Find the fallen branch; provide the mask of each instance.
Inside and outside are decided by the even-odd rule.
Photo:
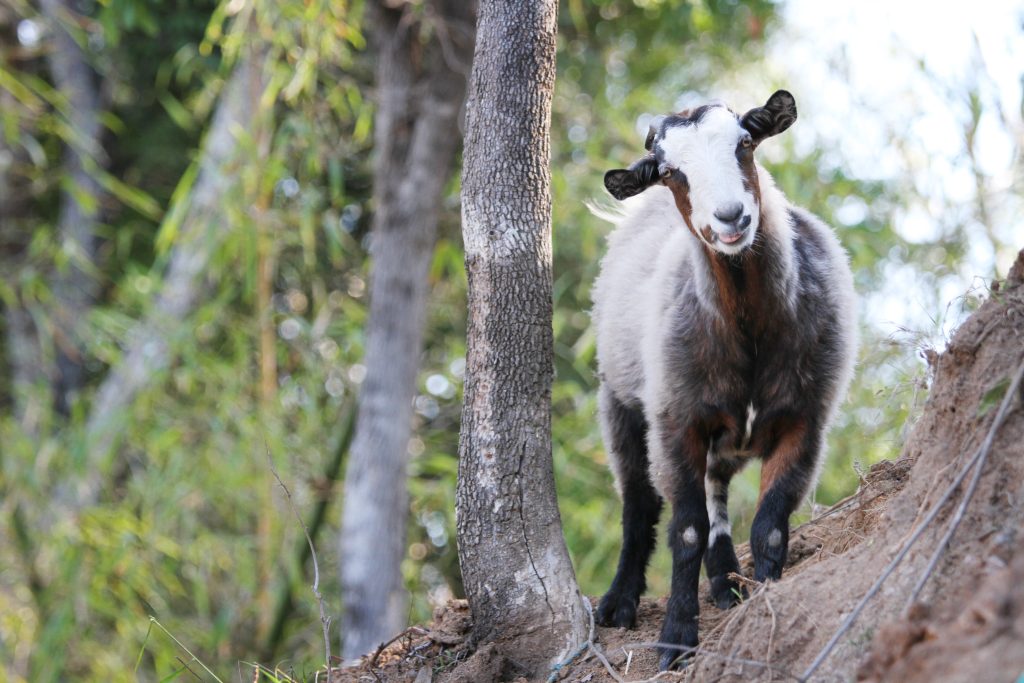
[[[824,662],[831,653],[843,635],[850,629],[869,602],[923,534],[974,467],[986,459],[993,443],[995,435],[1009,411],[1009,407],[1024,375],[1024,362],[1018,370],[1012,383],[1005,393],[997,415],[983,443],[935,504],[925,519],[909,538],[904,545],[822,649],[817,655],[811,664],[799,678],[800,682],[806,682]],[[929,571],[935,567],[929,565]]]

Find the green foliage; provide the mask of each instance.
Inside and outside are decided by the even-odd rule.
[[[274,117],[269,134],[238,130],[239,153],[248,160],[223,198],[222,240],[209,263],[203,303],[167,341],[176,361],[133,402],[120,443],[126,463],[100,504],[70,516],[66,512],[83,462],[85,399],[66,423],[45,409],[45,400],[27,404],[42,413],[1,417],[0,537],[21,539],[19,553],[0,558],[0,676],[6,680],[170,680],[188,673],[174,639],[149,632],[152,622],[177,637],[223,676],[237,661],[266,653],[271,614],[283,590],[308,591],[295,525],[272,481],[265,449],[269,445],[282,476],[295,483],[296,504],[305,512],[332,489],[324,477],[357,388],[350,372],[361,356],[360,330],[365,318],[364,293],[353,286],[364,264],[357,209],[366,198],[366,142],[370,110],[361,94],[367,70],[358,62],[360,5],[325,1],[296,3],[111,3],[100,6],[89,45],[105,44],[94,63],[114,91],[110,112],[109,172],[94,168],[110,198],[101,278],[109,283],[102,302],[90,315],[83,334],[97,374],[102,364],[117,365],[127,334],[158,292],[168,250],[173,249],[195,177],[194,155],[220,89],[242,49],[265,44],[263,67],[271,77],[262,101]],[[59,97],[34,73],[4,71],[3,85],[27,103],[13,129],[41,143],[47,162],[33,169],[43,187],[32,209],[38,221],[60,185],[59,148],[70,141]],[[43,332],[48,329],[48,272],[61,259],[50,229],[38,229],[5,302],[28,305]],[[277,331],[275,395],[265,396],[258,356],[263,325]],[[275,264],[269,312],[260,309],[256,283],[265,259]],[[337,602],[336,571],[325,557],[323,591]],[[127,40],[141,30],[154,40]]]

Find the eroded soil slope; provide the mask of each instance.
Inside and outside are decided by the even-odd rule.
[[[1000,403],[1024,359],[1024,251],[1005,282],[996,287],[987,301],[957,332],[945,352],[931,359],[934,375],[929,400],[898,460],[873,466],[857,494],[792,532],[790,563],[781,581],[765,586],[750,585],[751,597],[738,607],[722,613],[705,601],[700,621],[703,650],[683,672],[659,676],[659,680],[713,681],[792,680],[799,678],[957,477],[991,432],[991,442],[977,488],[947,551],[943,553],[915,605],[907,601],[961,500],[966,484],[958,489],[813,676],[812,681],[1018,681],[1024,670],[1024,396],[1016,396],[999,429],[991,429]],[[493,649],[471,656],[464,644],[470,617],[464,605],[454,604],[439,612],[432,627],[410,631],[370,663],[331,680],[458,681],[527,680]],[[596,628],[595,641],[620,680],[642,681],[657,675],[655,654],[635,645],[656,640],[664,612],[664,600],[643,600],[637,630]],[[598,658],[586,653],[555,673],[553,680],[598,683],[615,680]],[[749,551],[738,548],[744,573],[750,576]]]

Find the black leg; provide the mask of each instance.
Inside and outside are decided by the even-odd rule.
[[[735,581],[727,577],[731,573],[739,573],[739,566],[731,536],[731,528],[728,516],[728,487],[732,477],[739,469],[739,461],[724,461],[711,454],[708,460],[708,468],[705,480],[705,491],[710,527],[708,545],[704,558],[706,571],[709,581],[712,600],[719,609],[726,609],[738,603],[745,595],[745,590]]]
[[[774,486],[763,498],[754,519],[751,530],[751,549],[754,559],[754,580],[762,582],[768,580],[778,580],[781,576],[788,552],[789,516],[798,503],[792,503],[793,498]]]
[[[696,473],[687,468],[681,475],[677,494],[673,501],[673,513],[669,531],[669,542],[672,552],[673,565],[670,597],[668,603],[666,617],[659,641],[666,644],[679,645],[683,648],[659,647],[659,666],[661,670],[668,670],[692,655],[698,643],[698,624],[699,608],[697,595],[701,561],[707,546],[709,527],[703,483]]]
[[[635,625],[638,600],[646,588],[645,571],[656,542],[655,529],[663,502],[649,481],[646,442],[647,427],[641,410],[628,408],[607,393],[601,395],[601,408],[609,454],[613,460],[623,499],[623,515],[622,520],[623,542],[616,574],[610,588],[600,601],[596,615],[597,624],[631,628]]]
[[[756,581],[777,580],[781,577],[788,551],[789,518],[803,499],[813,477],[816,461],[820,454],[821,434],[818,430],[799,423],[783,434],[762,466],[761,499],[751,528],[751,549],[754,560],[754,577]]]

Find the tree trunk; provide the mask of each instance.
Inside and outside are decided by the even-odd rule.
[[[27,219],[29,191],[24,176],[19,176],[8,168],[0,169],[0,275],[14,290],[18,300],[5,302],[3,324],[7,369],[9,376],[9,392],[3,399],[10,402],[13,414],[28,434],[34,432],[43,414],[46,401],[43,396],[50,393],[39,388],[47,382],[36,326],[31,314],[22,301],[17,285],[20,266],[32,236]],[[26,163],[19,152],[0,138],[0,154],[19,163]],[[10,104],[6,92],[0,91],[0,108]]]
[[[370,289],[371,299],[365,346],[366,379],[362,387],[354,441],[346,471],[340,545],[344,611],[342,620],[343,656],[348,659],[361,656],[402,628],[407,618],[401,569],[406,543],[408,449],[427,298],[427,275],[433,252],[444,189],[452,171],[459,140],[457,129],[472,52],[474,3],[463,0],[435,0],[427,5],[424,19],[414,21],[412,4],[371,2],[370,26],[377,42],[378,107],[375,126],[374,213],[371,248],[373,262]],[[425,42],[418,37],[429,33]]]
[[[22,145],[21,137],[32,132],[31,116],[8,90],[0,88],[0,111],[15,113],[19,124],[11,131],[0,131],[0,277],[13,290],[16,300],[5,301],[3,326],[9,387],[0,400],[9,401],[14,415],[27,432],[33,432],[44,410],[43,391],[39,390],[47,381],[35,323],[30,312],[23,303],[19,284],[32,234],[29,217],[32,194],[28,174],[32,164]],[[0,67],[11,73],[36,72],[40,60],[28,55],[17,58],[13,49],[0,50]],[[0,8],[0,45],[17,45],[16,27],[21,17],[11,9]]]
[[[67,101],[70,128],[74,135],[74,144],[66,141],[61,175],[65,184],[61,193],[57,235],[68,262],[55,278],[53,293],[53,328],[56,364],[53,380],[54,404],[59,413],[68,414],[72,400],[85,381],[82,351],[77,328],[95,302],[101,284],[87,272],[96,255],[101,187],[88,165],[102,165],[104,154],[100,144],[100,98],[93,72],[87,63],[85,53],[69,31],[70,22],[74,21],[73,3],[66,0],[40,0],[40,6],[53,31],[53,45],[49,55],[49,66],[56,88]]]
[[[467,376],[460,442],[460,466],[457,490],[457,529],[461,570],[473,617],[473,639],[477,644],[496,641],[506,660],[534,670],[559,659],[586,639],[586,616],[562,534],[553,476],[550,405],[553,368],[551,214],[548,132],[555,73],[556,1],[522,3],[511,0],[485,0],[481,5],[476,52],[468,102],[462,197],[463,229],[469,285]]]
[[[264,112],[259,103],[266,86],[262,51],[258,50],[241,57],[225,87],[200,153],[200,168],[162,286],[151,309],[127,336],[128,345],[119,364],[112,369],[97,391],[86,427],[86,440],[89,455],[87,482],[77,497],[80,504],[94,501],[110,467],[108,458],[119,434],[125,412],[145,386],[159,378],[170,362],[170,338],[181,323],[194,309],[210,257],[219,244],[229,219],[222,212],[223,197],[236,181],[238,171],[231,166],[240,159],[235,131],[249,131],[257,140]]]

